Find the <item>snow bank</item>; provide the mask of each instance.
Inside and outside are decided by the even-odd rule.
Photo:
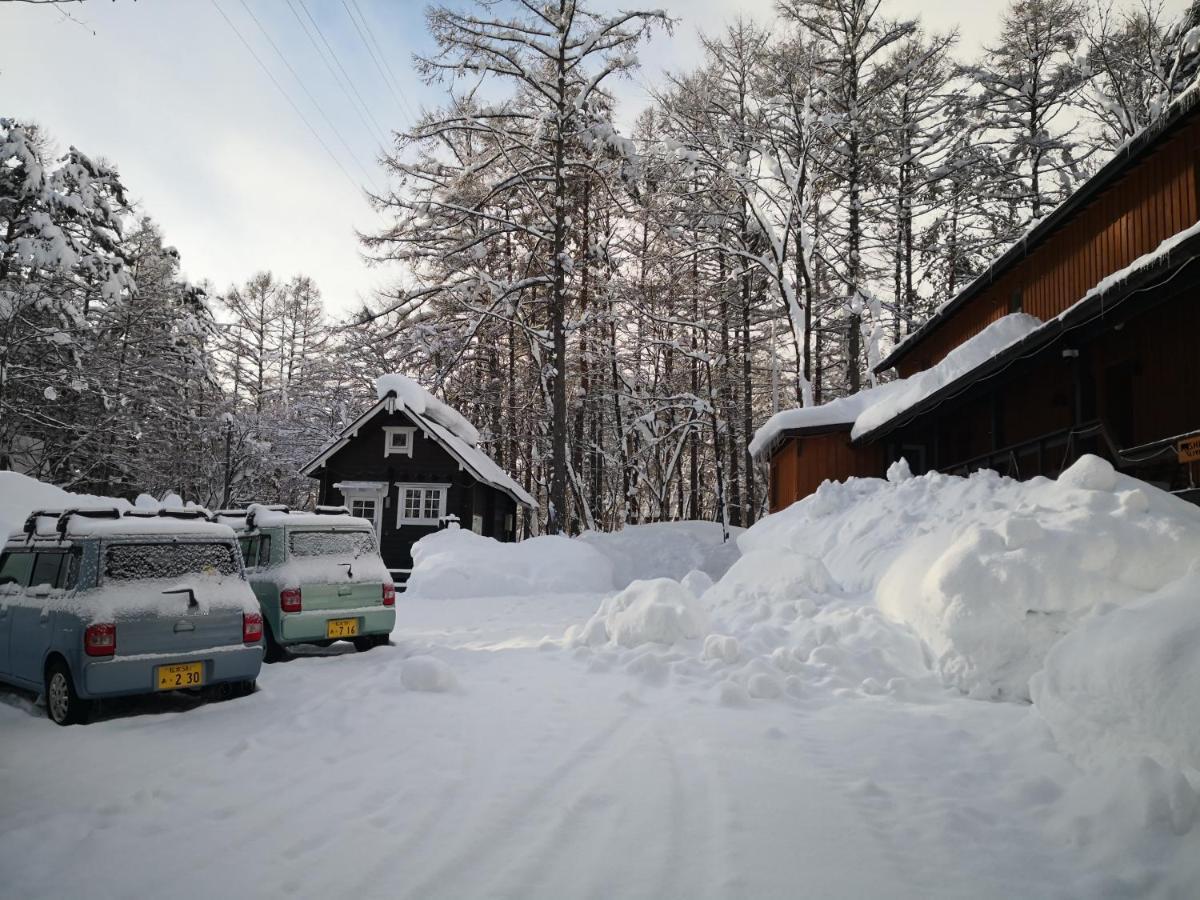
[[[1186,576],[1135,602],[1084,622],[1049,651],[1043,670],[1032,677],[1031,692],[1036,707],[1053,732],[1060,746],[1081,760],[1094,763],[1113,756],[1148,756],[1163,766],[1182,765],[1200,770],[1200,570],[1194,569]]]
[[[610,560],[616,588],[623,588],[635,581],[657,578],[681,580],[692,571],[702,572],[713,580],[719,579],[740,555],[735,538],[744,531],[740,528],[730,528],[730,539],[723,542],[721,524],[713,522],[688,521],[626,526],[616,532],[585,532],[579,539],[593,547]]]
[[[604,600],[598,611],[580,631],[568,631],[568,640],[594,645],[611,641],[624,647],[636,647],[650,643],[670,645],[684,640],[700,638],[708,632],[708,616],[693,593],[677,581],[665,578],[643,581],[635,581],[619,593]]]
[[[848,593],[868,593],[887,616],[912,628],[932,651],[934,669],[948,684],[979,697],[1029,699],[1028,683],[1052,644],[1090,615],[1131,602],[1183,575],[1189,560],[1200,554],[1200,510],[1115,470],[1097,457],[1083,457],[1056,482],[1041,478],[1021,483],[984,470],[964,479],[932,473],[916,479],[897,469],[892,481],[861,479],[825,484],[815,493],[750,530],[739,540],[744,552],[789,553],[820,560],[836,586]]]
[[[450,598],[507,596],[523,594],[608,592],[613,589],[612,568],[608,558],[587,543],[562,536],[542,536],[515,543],[502,543],[464,529],[451,528],[432,533],[413,545],[413,570],[406,587],[407,593],[432,598]]]
[[[378,398],[382,400],[390,393],[394,393],[399,402],[416,414],[428,417],[441,425],[473,447],[478,444],[480,437],[475,427],[461,414],[434,396],[410,378],[398,373],[381,375],[376,381],[376,390]]]
[[[29,514],[37,509],[62,510],[70,508],[107,508],[132,509],[132,505],[127,500],[72,493],[22,474],[10,471],[0,471],[0,531],[4,536],[20,530]]]

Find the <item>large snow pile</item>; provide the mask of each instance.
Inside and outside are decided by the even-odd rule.
[[[585,593],[610,591],[614,585],[609,560],[587,543],[562,536],[542,536],[515,543],[503,543],[461,528],[449,528],[425,536],[412,547],[413,569],[406,587],[407,593],[430,598],[462,598],[547,593]]]
[[[1200,772],[1200,571],[1194,569],[1189,574],[1154,593],[1122,607],[1087,620],[1050,649],[1043,670],[1034,675],[1031,684],[1033,701],[1062,747],[1081,760],[1093,762],[1112,756],[1147,756],[1164,765],[1186,765]]]
[[[478,431],[464,416],[434,396],[410,378],[398,373],[381,375],[376,381],[376,390],[378,398],[382,400],[390,393],[394,393],[401,404],[418,415],[426,416],[441,425],[473,447],[478,444],[480,437]]]
[[[706,586],[725,572],[740,553],[734,537],[743,529],[731,529],[730,541],[723,541],[720,524],[708,522],[675,522],[626,527],[618,532],[588,532],[578,538],[543,536],[507,544],[460,529],[448,529],[426,536],[413,547],[413,569],[406,590],[428,597],[453,598],[553,593],[604,593],[622,589],[639,579],[669,578],[680,581],[693,572],[692,588],[699,577]]]
[[[588,543],[607,557],[612,565],[616,588],[621,589],[638,579],[669,578],[680,580],[693,570],[703,571],[713,580],[720,578],[741,554],[735,539],[744,529],[731,527],[729,540],[723,540],[723,530],[718,522],[686,521],[631,525],[614,532],[585,532],[579,539]]]
[[[803,698],[817,691],[934,700],[948,687],[980,699],[1032,701],[1063,747],[1080,760],[1149,757],[1162,764],[1200,768],[1200,705],[1194,687],[1200,680],[1200,569],[1188,570],[1200,554],[1200,509],[1114,470],[1100,458],[1086,455],[1054,481],[1040,477],[1022,483],[985,470],[964,478],[933,473],[914,478],[902,462],[892,467],[888,478],[825,483],[816,493],[748,529],[737,541],[743,554],[714,585],[697,572],[678,582],[636,581],[615,597],[606,598],[588,621],[568,629],[562,642],[600,671],[619,666],[659,684],[670,678],[711,687],[718,702],[741,706],[761,698]]]
[[[911,478],[902,463],[893,468],[892,480],[860,479],[823,485],[817,492],[750,530],[739,541],[745,553],[792,553],[824,568],[841,591],[869,594],[887,616],[912,628],[931,650],[934,670],[948,683],[978,697],[1028,699],[1028,678],[1039,669],[1050,646],[1088,617],[1135,600],[1183,576],[1200,551],[1200,510],[1148,485],[1118,473],[1097,457],[1085,456],[1053,482],[1042,477],[1021,483],[986,470],[965,478],[933,474]]]
[[[30,513],[37,509],[60,510],[72,508],[132,508],[132,504],[125,500],[73,493],[22,474],[10,471],[0,471],[0,532],[3,536],[20,529]]]

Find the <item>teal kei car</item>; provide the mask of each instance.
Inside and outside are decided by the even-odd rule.
[[[247,510],[222,510],[214,515],[214,520],[232,525],[237,530],[249,580],[260,606],[264,621],[265,661],[274,662],[287,658],[289,646],[306,643],[327,646],[338,640],[351,641],[359,652],[387,643],[395,622],[395,589],[390,574],[380,557],[372,522],[352,516],[344,507],[318,507],[316,512],[292,512],[286,508],[252,504]]]
[[[0,681],[44,694],[48,715],[59,726],[87,722],[98,699],[184,689],[222,697],[252,692],[263,660],[262,617],[246,579],[233,530],[207,521],[206,513],[189,510],[120,513],[116,508],[36,512],[28,517],[23,530],[9,537],[0,554]]]

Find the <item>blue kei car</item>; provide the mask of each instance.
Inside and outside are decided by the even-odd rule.
[[[50,719],[61,725],[87,722],[97,699],[183,689],[225,696],[252,693],[263,659],[263,620],[254,594],[246,580],[235,534],[228,526],[209,522],[202,511],[166,510],[155,513],[91,509],[34,513],[0,551],[0,681],[43,693]]]

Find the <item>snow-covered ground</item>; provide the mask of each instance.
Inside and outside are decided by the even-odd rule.
[[[1195,897],[1200,878],[1197,674],[1200,577],[1188,569],[1200,539],[1200,513],[1087,460],[1059,481],[1018,484],[990,475],[862,480],[831,486],[740,536],[741,559],[694,526],[646,526],[640,540],[597,535],[566,552],[487,548],[479,564],[492,573],[511,552],[522,593],[469,596],[470,567],[444,595],[401,594],[393,645],[361,654],[330,648],[264,669],[257,695],[219,704],[172,697],[137,702],[83,728],[58,729],[26,695],[0,689],[0,896],[265,895],[395,897]],[[573,593],[537,585],[599,556],[612,585]],[[455,535],[433,542],[421,565],[449,567]],[[709,571],[679,574],[700,541]],[[1032,670],[1032,704],[1014,687]],[[650,580],[625,584],[624,570]]]

